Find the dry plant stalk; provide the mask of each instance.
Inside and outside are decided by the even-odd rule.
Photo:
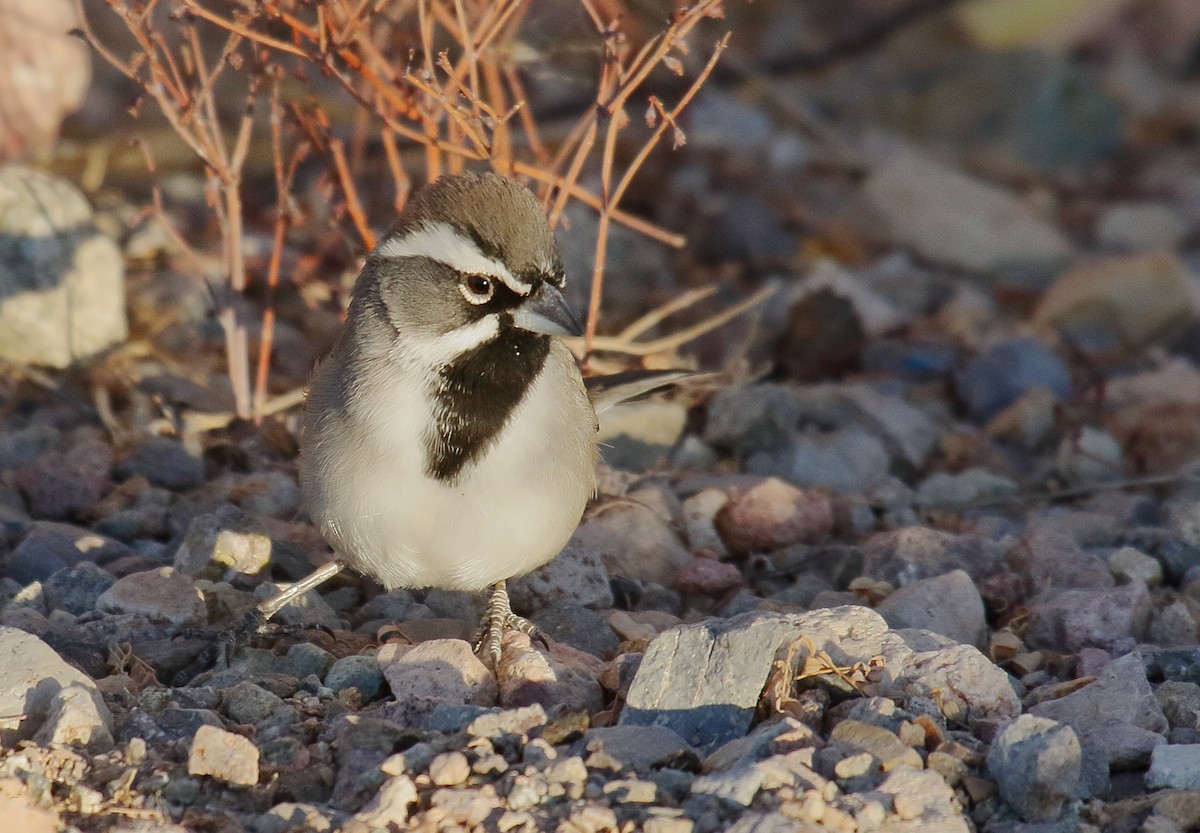
[[[243,293],[248,282],[241,244],[244,222],[240,191],[251,135],[263,127],[253,109],[269,96],[269,132],[277,197],[272,254],[262,279],[268,300],[252,385],[246,324],[232,298],[220,308],[237,416],[263,418],[275,312],[273,301],[289,227],[290,191],[297,164],[312,150],[323,159],[342,206],[363,247],[373,246],[374,236],[359,189],[367,185],[361,164],[368,144],[381,149],[390,173],[394,209],[401,210],[413,184],[479,165],[529,180],[537,187],[551,223],[560,223],[567,201],[578,200],[598,211],[599,224],[583,355],[597,348],[645,356],[648,348],[627,333],[608,341],[598,340],[609,229],[616,222],[671,246],[682,246],[684,239],[621,209],[622,200],[646,159],[669,131],[676,147],[685,141],[678,118],[708,78],[729,37],[720,38],[674,105],[646,95],[648,135],[623,167],[618,162],[619,140],[630,123],[629,111],[657,69],[683,76],[689,39],[702,20],[723,17],[722,0],[698,0],[674,9],[661,33],[637,42],[618,1],[577,0],[595,29],[598,60],[594,100],[553,148],[529,105],[519,62],[519,35],[532,5],[526,0],[177,0],[170,15],[159,0],[104,0],[133,36],[138,49],[126,60],[103,46],[85,25],[85,35],[103,58],[140,86],[206,168],[210,206],[222,230],[221,276],[233,293]],[[328,100],[280,95],[288,76],[304,81],[318,75],[332,79],[358,109],[351,134],[327,115]],[[238,119],[223,118],[216,89],[220,79],[224,99],[231,84],[239,84],[246,104]],[[584,173],[599,173],[599,194],[580,184]],[[155,192],[155,212],[171,228],[159,195]],[[196,253],[172,230],[184,253]]]

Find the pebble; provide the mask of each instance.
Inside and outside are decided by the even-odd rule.
[[[1101,246],[1110,249],[1130,251],[1170,250],[1179,247],[1190,232],[1189,225],[1180,215],[1164,204],[1147,202],[1116,202],[1109,205],[1101,214],[1096,225],[1096,237]]]
[[[923,580],[901,587],[878,604],[876,608],[892,628],[923,628],[947,637],[957,642],[981,647],[987,631],[983,601],[969,575],[964,570],[956,570],[941,576]]]
[[[873,432],[857,427],[818,432],[810,431],[795,434],[783,449],[749,455],[744,466],[747,472],[781,478],[802,487],[827,489],[840,494],[858,495],[887,481],[892,461],[884,441]]]
[[[360,654],[347,656],[335,661],[324,676],[324,685],[336,694],[350,688],[356,688],[365,704],[378,698],[383,688],[384,678],[378,659],[373,656]]]
[[[591,609],[577,605],[566,604],[546,609],[532,619],[545,636],[602,658],[614,654],[621,642],[604,617]]]
[[[826,495],[815,490],[803,490],[775,478],[769,478],[757,486],[730,494],[728,502],[716,513],[715,524],[723,540],[733,555],[745,556],[752,553],[767,552],[800,543],[815,543],[831,534],[833,523],[832,504]]]
[[[1200,731],[1200,686],[1193,682],[1185,682],[1166,680],[1155,689],[1155,696],[1171,729],[1181,728]]]
[[[1151,615],[1151,599],[1145,584],[1138,582],[1107,590],[1048,590],[1031,599],[1028,604],[1030,619],[1026,640],[1032,647],[1051,647],[1078,650],[1085,647],[1129,650],[1145,631]]]
[[[76,564],[81,561],[106,562],[130,553],[129,548],[115,540],[80,527],[58,522],[38,522],[31,525],[23,538],[8,556],[4,574],[23,585],[36,581],[43,581],[59,570]]]
[[[610,589],[602,590],[596,585],[590,596],[597,606],[608,606],[612,604],[611,590],[607,582],[607,574],[667,585],[681,566],[692,557],[675,531],[669,518],[642,502],[624,501],[602,506],[579,526],[567,546],[584,548],[594,555],[607,570],[604,587]],[[607,605],[597,604],[607,600]]]
[[[281,624],[296,625],[314,625],[337,629],[341,627],[341,622],[336,612],[330,607],[316,590],[311,590],[291,601],[277,612],[273,619]],[[255,586],[254,597],[257,601],[263,601],[277,594],[291,585],[283,583],[263,582]]]
[[[287,658],[294,675],[301,679],[314,675],[323,679],[335,661],[334,655],[318,646],[308,642],[297,642],[288,649]]]
[[[1160,561],[1132,547],[1126,546],[1115,551],[1108,557],[1107,562],[1109,569],[1118,579],[1123,578],[1128,581],[1137,581],[1148,587],[1155,587],[1161,584],[1163,579],[1163,569]]]
[[[370,830],[406,829],[412,806],[418,803],[418,795],[416,787],[411,779],[402,775],[396,775],[386,780],[365,807],[354,818],[361,822]]]
[[[738,456],[746,456],[754,452],[780,448],[787,444],[796,428],[803,410],[798,393],[792,388],[782,385],[761,383],[726,388],[717,392],[708,403],[704,434],[705,441],[716,448],[731,451]]]
[[[859,752],[867,753],[878,762],[879,767],[886,772],[902,766],[924,769],[924,761],[916,750],[905,744],[894,734],[886,729],[854,720],[843,720],[835,726],[830,736],[830,742],[833,747],[842,749],[852,755]]]
[[[177,439],[164,436],[150,435],[141,438],[128,455],[116,464],[114,472],[121,480],[136,476],[144,477],[152,484],[176,491],[185,491],[203,485],[205,474],[205,465],[202,457],[194,453]]]
[[[1124,452],[1119,441],[1107,432],[1086,426],[1076,435],[1065,437],[1060,444],[1055,459],[1055,469],[1068,485],[1077,487],[1095,483],[1111,482],[1120,479],[1124,472]]]
[[[592,608],[608,608],[613,604],[609,573],[605,563],[605,550],[597,536],[597,529],[585,529],[585,523],[575,532],[559,554],[547,564],[508,583],[510,601],[516,610],[531,616],[569,604]]]
[[[199,625],[207,622],[207,609],[202,595],[193,585],[191,579],[168,566],[156,569],[132,574],[118,580],[96,600],[96,609],[115,614],[129,613],[145,615],[153,619],[164,620],[177,628]]]
[[[434,784],[440,786],[454,786],[464,783],[470,775],[471,768],[466,756],[459,752],[449,752],[435,756],[429,765],[428,770],[429,777]]]
[[[188,774],[195,776],[209,776],[233,785],[250,786],[257,784],[259,777],[259,751],[249,739],[210,725],[202,725],[196,732],[191,745],[188,760]]]
[[[58,570],[47,578],[42,585],[43,599],[48,610],[61,610],[80,616],[95,609],[97,601],[117,580],[103,569],[88,561],[82,561],[75,565]]]
[[[625,724],[615,726],[589,729],[585,734],[582,743],[585,748],[592,751],[602,751],[616,760],[624,767],[634,771],[644,773],[659,765],[693,751],[692,747],[675,731],[662,725]]]
[[[409,717],[429,713],[438,704],[490,706],[495,704],[498,693],[497,683],[492,673],[473,653],[469,644],[461,640],[439,639],[425,642],[415,646],[402,646],[392,643],[382,646],[377,656],[380,668],[399,706]]]
[[[223,708],[233,721],[245,724],[257,724],[269,718],[284,706],[283,700],[276,695],[249,681],[243,681],[225,692],[223,698]]]
[[[1173,789],[1200,790],[1200,744],[1181,744],[1179,745],[1164,745],[1156,747],[1151,754],[1149,770],[1146,775],[1146,786],[1150,789]]]
[[[53,452],[38,457],[23,467],[16,475],[15,482],[25,497],[32,517],[55,520],[83,516],[97,504],[112,487],[106,466],[96,466],[85,460]],[[107,454],[107,462],[111,463],[111,452],[105,444],[98,444]]]
[[[863,559],[862,575],[900,586],[944,575],[956,570],[964,570],[976,580],[992,574],[1003,556],[1004,548],[993,541],[971,534],[956,534],[924,527],[913,526],[874,534],[865,541],[861,548]]]
[[[173,557],[175,569],[188,576],[216,579],[223,578],[231,571],[247,575],[258,575],[269,565],[273,547],[271,538],[253,518],[234,506],[225,505],[212,512],[198,515],[190,520],[182,540]]]
[[[987,422],[1032,390],[1041,388],[1050,391],[1060,401],[1069,397],[1073,389],[1069,369],[1057,355],[1040,341],[1030,338],[1021,338],[996,344],[974,358],[955,376],[955,389],[975,420],[980,423]]]
[[[1081,759],[1082,751],[1078,738],[1071,728],[1051,720],[1027,714],[1019,717],[1003,729],[990,747],[987,758],[987,771],[997,782],[1002,796],[1026,821],[1035,822],[1053,821],[1061,817],[1069,801],[1080,796]]]

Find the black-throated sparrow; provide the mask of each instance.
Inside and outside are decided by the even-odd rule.
[[[348,566],[374,577],[390,589],[432,587],[491,592],[478,649],[495,664],[506,627],[534,632],[531,624],[510,612],[505,582],[552,560],[572,534],[594,489],[596,409],[670,382],[684,374],[636,374],[590,397],[572,355],[556,336],[580,333],[563,295],[564,272],[555,242],[538,202],[525,187],[495,174],[448,176],[422,189],[367,258],[355,285],[346,323],[329,355],[314,374],[302,424],[300,479],[311,515],[336,553],[336,559],[256,609],[262,619]]]

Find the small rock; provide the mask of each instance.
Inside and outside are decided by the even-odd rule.
[[[359,654],[343,657],[332,664],[324,678],[324,685],[336,693],[349,688],[357,689],[364,703],[370,702],[378,697],[384,685],[384,680],[379,661],[373,656]]]
[[[1051,391],[1060,401],[1071,396],[1072,386],[1069,369],[1057,355],[1039,341],[1031,338],[1022,338],[995,345],[973,359],[955,376],[955,389],[977,422],[988,422],[1031,390],[1041,388]]]
[[[721,594],[743,583],[743,577],[739,569],[732,564],[717,561],[710,558],[697,557],[680,567],[673,584],[682,592],[695,592],[713,595]]]
[[[1079,795],[1082,751],[1076,734],[1071,728],[1047,719],[1026,714],[1019,717],[1003,729],[990,748],[987,757],[988,772],[997,780],[1002,797],[1027,821],[1052,821],[1062,816],[1067,802]]]
[[[323,679],[335,661],[334,656],[329,652],[312,643],[304,642],[297,642],[288,649],[287,656],[293,675],[302,680],[312,674]]]
[[[26,497],[31,515],[38,518],[57,519],[83,516],[97,504],[113,486],[107,475],[107,466],[98,468],[75,457],[52,453],[42,455],[22,468],[15,478],[16,484]],[[99,444],[107,452],[107,445]],[[111,464],[111,451],[107,461]]]
[[[456,786],[465,782],[470,774],[471,768],[466,756],[459,752],[448,752],[436,756],[429,765],[429,777],[435,785],[447,787]]]
[[[1128,581],[1137,581],[1148,587],[1155,587],[1162,583],[1163,575],[1162,565],[1159,560],[1145,554],[1135,548],[1126,546],[1119,549],[1109,556],[1107,561],[1110,571],[1118,578],[1124,578]]]
[[[96,752],[104,752],[113,748],[112,723],[111,715],[98,696],[94,686],[71,684],[56,692],[50,702],[46,720],[33,738],[41,746],[59,745],[85,747]]]
[[[35,636],[12,628],[0,627],[0,664],[5,669],[0,678],[0,738],[9,748],[49,725],[49,734],[69,736],[72,742],[99,747],[111,744],[112,718],[92,680],[62,660],[56,652]],[[92,709],[81,707],[76,691],[85,691],[92,700]],[[72,693],[56,700],[56,695],[69,689]],[[47,721],[53,712],[56,716],[54,724]]]
[[[1070,486],[1082,486],[1094,483],[1110,482],[1121,478],[1124,471],[1124,454],[1120,443],[1109,433],[1085,426],[1077,435],[1065,437],[1059,446],[1055,460],[1056,471]]]
[[[828,536],[832,530],[833,522],[832,504],[827,496],[819,492],[802,490],[771,477],[755,487],[731,494],[729,500],[716,515],[716,527],[732,553],[739,555],[771,551],[799,543],[812,543]]]
[[[416,788],[412,780],[404,775],[396,775],[385,781],[373,798],[354,818],[364,823],[369,830],[406,829],[411,807],[419,802]]]
[[[875,534],[863,544],[863,575],[902,586],[926,579],[934,578],[959,569],[964,570],[976,580],[992,574],[1003,556],[1003,548],[989,540],[969,534],[958,535],[921,526],[915,526]]]
[[[1030,625],[1025,639],[1032,646],[1076,651],[1084,647],[1097,647],[1111,650],[1118,647],[1130,648],[1145,630],[1149,622],[1151,607],[1149,592],[1144,584],[1134,583],[1108,590],[1048,590],[1029,600]]]
[[[620,641],[604,617],[592,610],[578,605],[566,605],[548,609],[534,617],[534,622],[545,635],[553,639],[602,658],[613,654],[620,645]]]
[[[601,750],[629,769],[639,772],[648,772],[653,768],[693,751],[691,746],[676,732],[664,726],[656,725],[623,725],[590,729],[585,733],[583,741],[585,747],[591,751]]]
[[[116,475],[123,479],[136,476],[144,477],[153,484],[176,491],[185,491],[199,486],[204,482],[205,468],[203,458],[191,451],[179,440],[166,436],[150,435],[142,438],[133,449],[115,468]]]
[[[746,472],[787,479],[791,483],[805,487],[820,487],[842,494],[859,494],[883,483],[888,477],[891,459],[884,442],[873,433],[857,427],[827,431],[796,433],[783,449],[752,454],[745,461]]]
[[[191,520],[173,560],[174,567],[183,574],[199,578],[222,579],[230,570],[247,575],[258,575],[268,566],[272,551],[272,540],[255,520],[235,507],[226,505],[214,512],[200,515]]]
[[[719,559],[727,553],[725,545],[715,527],[715,517],[728,501],[728,495],[719,489],[705,489],[683,501],[683,519],[687,543],[693,552],[704,551]]]
[[[0,233],[8,242],[0,259],[0,357],[19,364],[34,364],[64,368],[127,339],[123,261],[117,244],[96,227],[92,211],[83,195],[71,183],[24,167],[9,165],[0,168]],[[75,24],[67,23],[56,31],[65,31]]]
[[[1153,203],[1117,202],[1108,206],[1097,221],[1096,236],[1101,246],[1110,249],[1129,251],[1150,251],[1176,248],[1183,243],[1190,230],[1187,222],[1166,205]]]
[[[249,681],[243,681],[224,693],[223,703],[226,713],[236,722],[246,724],[256,724],[270,717],[284,706],[283,700],[276,695]]]
[[[668,583],[677,569],[691,558],[668,519],[654,509],[640,502],[625,501],[601,506],[599,511],[584,520],[568,543],[568,548],[578,548],[591,554],[590,560],[598,556],[607,572],[627,578],[664,584]],[[591,567],[581,574],[583,598],[603,602],[605,593],[609,593],[607,605],[612,605],[611,592],[605,579],[604,590],[599,586],[600,570]]]
[[[896,735],[884,728],[849,719],[838,722],[830,736],[830,744],[851,754],[866,752],[876,760],[883,771],[890,771],[902,766],[924,769],[924,761],[916,750],[902,742]]]
[[[131,574],[117,581],[97,599],[96,609],[111,613],[126,613],[143,614],[153,619],[164,620],[177,627],[182,627],[201,624],[207,621],[207,610],[203,597],[189,578],[168,567]]]
[[[1068,259],[1072,248],[1064,236],[1015,196],[1002,189],[945,166],[911,149],[888,148],[881,163],[876,164],[864,188],[867,199],[882,217],[894,239],[933,263],[990,277],[1014,274],[1048,275]],[[962,206],[971,206],[973,210],[963,211]]]
[[[1152,644],[1168,647],[1195,646],[1197,639],[1197,622],[1189,606],[1182,599],[1177,599],[1154,614],[1146,632],[1147,638]]]
[[[941,576],[916,582],[900,588],[877,605],[876,609],[893,628],[923,628],[945,636],[957,642],[980,647],[986,634],[985,613],[982,598],[966,571],[956,570]]]
[[[83,528],[63,523],[39,522],[30,526],[25,536],[8,557],[5,571],[7,576],[24,585],[34,581],[44,581],[57,571],[85,560],[106,563],[129,553],[129,548],[119,542]]]
[[[1177,255],[1162,252],[1113,258],[1089,263],[1067,271],[1046,291],[1033,317],[1034,323],[1064,333],[1073,343],[1092,348],[1137,347],[1152,340],[1194,315],[1188,269]]]
[[[741,457],[754,452],[778,448],[787,444],[795,430],[803,410],[798,394],[794,389],[780,385],[763,383],[723,389],[709,401],[703,439],[716,448],[729,450]]]
[[[529,615],[550,610],[567,603],[592,608],[612,607],[613,601],[608,570],[605,565],[605,549],[599,545],[598,531],[584,522],[559,554],[547,564],[508,583],[510,600],[515,609]]]
[[[528,636],[522,633],[510,632],[504,637],[502,658],[496,670],[496,681],[499,688],[499,703],[508,708],[539,704],[546,708],[561,706],[573,710],[594,713],[603,708],[603,695],[597,679],[604,665],[595,657],[560,644],[552,646],[549,655],[534,649]]]
[[[428,714],[438,703],[488,706],[495,705],[498,692],[496,681],[492,673],[473,653],[469,644],[461,640],[440,639],[424,642],[415,646],[402,646],[392,643],[381,646],[378,655],[379,666],[397,701],[410,716]]]
[[[924,505],[951,506],[1013,495],[1019,491],[1018,484],[1011,480],[983,469],[973,468],[954,474],[943,472],[936,472],[923,480],[917,490],[918,502]]]
[[[1167,730],[1168,723],[1147,682],[1141,659],[1135,654],[1129,654],[1111,662],[1095,682],[1059,699],[1040,703],[1029,710],[1031,714],[1069,725],[1075,732],[1085,750],[1106,760],[1112,769],[1145,766],[1152,749],[1165,741],[1161,734]]]
[[[49,576],[43,584],[43,596],[48,610],[62,610],[77,615],[87,613],[93,610],[99,597],[113,585],[116,580],[113,576],[91,562],[83,561],[73,566],[62,569]]]
[[[195,776],[210,776],[233,785],[250,786],[257,784],[259,776],[259,750],[246,738],[210,725],[203,725],[196,732],[191,745],[188,761],[188,774]]]
[[[1200,744],[1181,744],[1156,746],[1151,755],[1150,768],[1146,775],[1146,785],[1148,789],[1176,789],[1193,790],[1200,789]]]

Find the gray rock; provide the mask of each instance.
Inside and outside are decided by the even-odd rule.
[[[335,661],[324,678],[324,685],[336,693],[352,687],[358,690],[364,703],[372,701],[379,696],[384,684],[384,678],[380,668],[380,664],[376,657],[367,655],[351,655]]]
[[[695,747],[708,751],[747,732],[778,647],[796,635],[795,625],[786,619],[748,614],[725,620],[711,620],[694,625],[674,628],[658,636],[648,647],[626,699],[619,723],[623,726],[664,726],[674,731]]]
[[[990,277],[1016,273],[1046,276],[1063,264],[1071,255],[1071,246],[1064,236],[1011,193],[942,165],[915,151],[891,147],[875,154],[884,158],[875,166],[864,188],[866,198],[883,219],[894,239],[933,263]],[[963,211],[962,206],[972,206],[972,211]]]
[[[774,384],[764,383],[722,389],[709,401],[703,439],[715,448],[729,450],[740,456],[784,446],[789,442],[803,411],[799,394],[792,388]]]
[[[1098,220],[1096,230],[1097,241],[1105,248],[1127,251],[1147,251],[1178,248],[1190,232],[1189,224],[1168,206],[1157,203],[1118,202],[1108,206]]]
[[[876,608],[892,628],[923,628],[947,637],[957,642],[981,647],[986,635],[985,612],[982,599],[970,577],[964,570],[955,570],[943,576],[923,580],[901,587],[878,604]]]
[[[57,522],[39,522],[32,525],[25,536],[9,556],[6,567],[6,574],[23,585],[36,581],[44,581],[59,570],[76,564],[84,560],[108,562],[130,553],[129,548],[119,542],[83,528]]]
[[[923,505],[950,506],[997,498],[1016,494],[1019,488],[1017,483],[1009,479],[983,469],[972,468],[958,473],[936,472],[922,481],[917,490],[918,502]]]
[[[1061,817],[1068,801],[1079,796],[1082,750],[1075,732],[1068,726],[1031,715],[1022,715],[1003,729],[990,747],[987,757],[988,772],[997,780],[1002,797],[1027,821],[1052,821]]]
[[[94,609],[98,598],[113,585],[116,580],[113,576],[94,564],[86,561],[58,571],[48,577],[42,585],[43,597],[48,610],[63,610],[76,615],[84,614]]]
[[[613,605],[609,574],[605,564],[604,549],[597,546],[596,529],[584,523],[576,532],[557,556],[548,563],[529,573],[508,583],[510,599],[515,609],[527,615],[531,615],[568,605],[575,605],[592,608],[607,608]]]
[[[47,519],[60,519],[85,516],[112,487],[107,468],[111,463],[111,452],[106,444],[97,442],[84,444],[99,447],[103,458],[97,466],[96,454],[78,453],[75,449],[68,455],[53,452],[42,455],[22,468],[17,474],[16,481],[26,499],[32,516]]]
[[[409,720],[432,711],[438,704],[481,706],[495,705],[498,692],[495,676],[473,653],[469,644],[462,640],[435,639],[412,646],[402,646],[391,643],[381,647],[377,657],[380,668],[402,710]]]
[[[200,625],[207,621],[207,609],[202,595],[193,585],[191,579],[168,567],[130,574],[117,581],[97,599],[96,609],[115,614],[141,614],[154,619],[163,620],[177,627]]]
[[[116,465],[115,472],[119,478],[141,476],[158,486],[176,491],[183,491],[197,487],[204,482],[205,466],[203,458],[190,450],[180,441],[170,437],[151,435],[142,438],[128,455]]]
[[[890,773],[885,781],[877,788],[879,793],[890,797],[893,809],[900,819],[897,823],[890,820],[884,829],[915,832],[936,831],[940,833],[968,833],[972,829],[964,818],[954,791],[938,773],[928,770],[921,771],[905,767]]]
[[[219,579],[230,571],[256,576],[268,566],[272,552],[272,540],[257,521],[236,507],[225,505],[212,512],[199,515],[191,520],[173,559],[176,570],[189,576]]]
[[[943,575],[958,569],[964,570],[976,580],[991,575],[1003,556],[1003,548],[995,542],[979,536],[968,534],[958,535],[921,526],[915,526],[875,534],[863,544],[863,574],[901,586]]]
[[[1200,789],[1200,744],[1183,744],[1179,745],[1164,745],[1156,747],[1151,755],[1150,768],[1146,775],[1146,786],[1150,789],[1172,789],[1195,790]]]
[[[534,622],[546,636],[599,657],[604,658],[615,653],[621,641],[603,616],[587,608],[576,605],[548,608],[534,618]]]
[[[1077,434],[1065,437],[1060,444],[1055,459],[1055,469],[1070,486],[1081,486],[1093,483],[1111,482],[1120,479],[1124,473],[1123,449],[1118,441],[1107,432],[1086,426]]]
[[[230,718],[239,723],[248,724],[256,724],[270,717],[285,705],[282,698],[249,681],[244,681],[225,691],[223,698],[223,708]]]
[[[96,228],[92,212],[82,194],[69,183],[29,169],[11,165],[0,168],[0,294],[0,356],[12,362],[64,367],[124,341],[127,336],[123,263],[117,244]]]
[[[61,434],[58,428],[40,421],[35,421],[25,427],[10,429],[0,436],[0,471],[20,468],[57,444]]]
[[[335,661],[335,657],[329,652],[312,643],[304,642],[297,642],[288,649],[287,658],[293,674],[300,680],[312,675],[323,678]]]
[[[617,726],[590,729],[584,734],[583,745],[588,749],[600,748],[629,769],[639,772],[647,772],[656,766],[694,750],[677,732],[664,726],[648,725],[629,725],[624,723]]]
[[[1193,682],[1184,682],[1168,680],[1159,685],[1155,692],[1155,696],[1169,724],[1172,729],[1180,728],[1200,731],[1200,686]]]
[[[823,487],[844,494],[859,494],[886,481],[890,470],[890,457],[882,439],[865,430],[853,427],[841,430],[795,433],[785,448],[751,454],[745,461],[745,469],[751,473],[780,477],[800,486]]]
[[[980,422],[988,420],[1035,388],[1045,388],[1061,400],[1069,397],[1073,391],[1068,367],[1053,351],[1037,340],[1030,338],[1021,338],[1011,341],[999,343],[972,359],[955,377],[956,392],[967,406],[973,418]]]
[[[39,737],[58,742],[77,744],[101,750],[112,746],[112,717],[93,681],[61,659],[55,651],[35,636],[12,628],[0,627],[0,660],[5,671],[0,677],[0,740],[10,747],[39,733]]]
[[[1141,658],[1135,654],[1129,654],[1110,663],[1096,681],[1062,698],[1037,704],[1030,710],[1031,714],[1064,723],[1073,729],[1087,753],[1096,755],[1107,761],[1112,770],[1145,765],[1153,748],[1164,742],[1168,723],[1148,683]]]
[[[1047,590],[1028,603],[1031,619],[1026,638],[1031,646],[1077,651],[1084,647],[1097,647],[1110,650],[1119,648],[1130,649],[1145,631],[1152,613],[1149,592],[1144,584],[1132,583],[1109,590]]]
[[[566,550],[577,553],[562,567],[582,596],[572,601],[599,606],[608,591],[608,605],[612,605],[609,585],[599,586],[600,572],[593,562],[597,557],[609,573],[633,579],[670,584],[677,570],[692,558],[668,519],[651,507],[638,502],[629,501],[606,506],[603,510],[584,520],[568,543]],[[530,594],[529,601],[537,601],[568,589],[567,582],[560,589],[550,582],[535,579],[521,591],[537,587],[542,590],[536,595]],[[558,568],[548,565],[549,577],[554,577]]]

